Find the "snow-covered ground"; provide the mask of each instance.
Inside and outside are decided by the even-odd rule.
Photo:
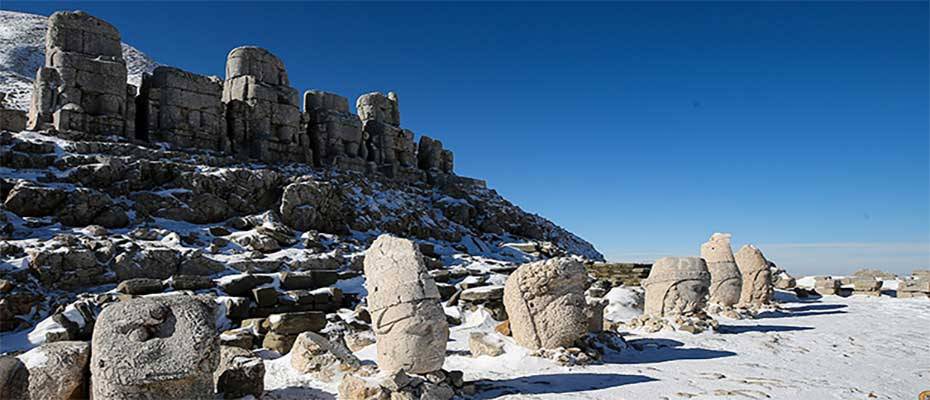
[[[468,333],[477,330],[493,333],[494,321],[479,313],[469,315],[463,325],[453,328],[445,368],[465,371],[465,379],[478,382],[479,391],[475,399],[769,399],[916,399],[919,392],[930,389],[930,300],[859,296],[846,298],[827,296],[820,299],[798,299],[791,295],[779,293],[782,311],[765,313],[755,320],[721,320],[720,332],[695,335],[684,333],[624,334],[630,348],[607,358],[604,364],[581,367],[563,367],[545,359],[532,357],[506,337],[506,352],[503,356],[471,358],[467,351]],[[268,362],[269,372],[266,377],[267,399],[333,399],[336,386],[293,375],[288,358]],[[374,345],[358,352],[360,358],[373,360]]]

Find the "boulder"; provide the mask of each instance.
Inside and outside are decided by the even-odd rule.
[[[18,357],[28,370],[28,390],[30,399],[67,400],[86,397],[88,368],[91,351],[90,343],[75,341],[61,341],[52,343],[46,343],[23,354]]]
[[[22,217],[43,217],[56,214],[59,210],[59,206],[67,200],[68,196],[67,192],[61,189],[36,185],[30,182],[22,181],[14,186],[10,191],[3,204],[6,209]]]
[[[472,357],[476,357],[484,355],[495,357],[504,353],[504,347],[502,341],[486,333],[480,332],[472,332],[469,336],[468,346]]]
[[[348,228],[353,219],[353,213],[348,204],[348,200],[338,186],[330,182],[307,181],[300,181],[289,185],[285,187],[281,200],[280,212],[284,223],[293,228],[302,231],[314,230],[322,232],[339,234],[348,233]]]
[[[645,299],[644,314],[657,317],[662,317],[680,315],[687,315],[700,311],[705,305],[711,278],[704,260],[697,257],[665,257],[656,261],[653,265],[649,276],[643,283],[646,292]]]
[[[125,280],[137,278],[166,279],[177,273],[181,258],[180,253],[176,250],[171,248],[153,247],[135,251],[125,252],[116,257],[113,264],[113,270],[116,274],[118,280]]]
[[[733,306],[739,302],[742,285],[742,279],[740,271],[736,263],[730,244],[730,234],[714,233],[709,241],[701,245],[700,252],[710,274],[709,303],[724,306]]]
[[[224,278],[219,281],[219,285],[222,290],[231,296],[244,296],[249,294],[256,287],[274,282],[271,276],[245,274],[243,275],[239,275],[228,278]]]
[[[364,263],[366,281],[368,308],[372,318],[372,327],[377,338],[377,363],[380,369],[391,372],[403,369],[412,373],[424,373],[439,370],[444,362],[449,331],[444,312],[439,302],[440,296],[434,281],[428,272],[418,246],[412,241],[385,234],[378,237],[366,252]]]
[[[740,299],[740,304],[747,305],[759,305],[771,303],[774,294],[773,289],[771,272],[767,261],[760,250],[752,245],[744,245],[735,255],[736,262],[742,275],[742,289]]]
[[[291,350],[291,365],[294,369],[303,374],[314,373],[320,380],[329,381],[338,374],[348,371],[353,371],[359,368],[361,364],[358,358],[345,347],[339,343],[333,342],[318,334],[311,332],[304,332],[298,336]]]
[[[533,350],[569,347],[588,332],[588,318],[586,314],[586,301],[584,295],[587,277],[583,265],[579,262],[570,258],[555,258],[521,265],[506,281],[504,292],[504,302],[508,316],[512,335],[519,345]]]
[[[0,399],[7,400],[30,400],[28,383],[29,373],[24,363],[17,358],[12,356],[0,356]]]
[[[137,278],[123,281],[118,285],[116,290],[121,293],[133,295],[142,295],[162,292],[164,290],[164,286],[161,280],[144,278]]]
[[[219,365],[213,374],[216,392],[226,399],[239,398],[250,395],[256,398],[260,398],[264,390],[265,367],[262,359],[247,350],[237,347],[221,346]]]
[[[135,299],[113,304],[103,309],[96,322],[92,342],[91,370],[93,398],[97,400],[122,399],[213,399],[213,375],[219,360],[219,340],[215,331],[212,304],[183,294]]]

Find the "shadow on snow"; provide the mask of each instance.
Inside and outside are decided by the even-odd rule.
[[[555,374],[539,375],[499,380],[482,380],[475,382],[479,392],[471,399],[492,399],[507,395],[518,394],[562,394],[603,389],[632,384],[654,381],[657,379],[640,375],[627,375],[607,373],[600,374],[594,373],[567,373],[563,374]]]
[[[730,351],[713,350],[697,348],[684,348],[682,342],[670,339],[652,338],[642,338],[627,341],[629,348],[618,353],[612,353],[605,355],[604,362],[608,363],[631,364],[656,363],[677,360],[692,360],[711,359],[734,356],[737,354]]]

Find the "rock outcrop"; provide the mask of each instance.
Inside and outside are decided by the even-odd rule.
[[[98,400],[121,399],[213,399],[214,386],[213,375],[219,360],[219,342],[214,329],[214,315],[206,303],[189,296],[174,295],[149,298],[138,298],[111,305],[103,310],[96,321],[92,345],[91,370],[93,397]]]
[[[444,362],[449,331],[444,312],[439,302],[440,295],[433,279],[428,273],[418,246],[414,242],[388,235],[380,235],[365,253],[364,266],[368,296],[367,300],[373,328],[377,338],[377,362],[380,369],[386,371],[402,370],[418,374],[439,370]]]
[[[512,335],[519,345],[533,350],[569,347],[588,332],[588,318],[585,311],[587,306],[584,294],[586,287],[586,277],[584,266],[579,262],[570,258],[556,258],[522,265],[507,278],[504,290],[504,303],[509,318]]]

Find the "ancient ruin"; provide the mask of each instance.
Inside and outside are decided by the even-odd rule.
[[[747,306],[759,306],[771,303],[773,296],[773,289],[771,273],[768,262],[759,249],[752,245],[744,245],[735,255],[735,259],[742,275],[742,288],[739,304]]]
[[[700,250],[701,256],[705,261],[711,278],[709,289],[709,304],[725,307],[729,307],[737,304],[740,298],[742,283],[742,278],[730,246],[730,234],[714,233],[709,241],[702,244]]]
[[[268,163],[296,163],[368,174],[375,173],[407,182],[442,183],[457,181],[479,183],[453,174],[454,155],[440,141],[423,136],[418,147],[413,131],[401,128],[397,94],[391,92],[386,95],[376,92],[360,96],[355,104],[359,115],[351,114],[346,97],[318,90],[307,91],[304,95],[304,109],[300,109],[297,90],[291,87],[283,61],[265,49],[249,46],[235,48],[227,55],[225,79],[205,76],[164,65],[143,76],[140,88],[126,84],[127,71],[121,52],[119,31],[106,22],[82,12],[57,12],[49,20],[46,65],[37,72],[27,125],[23,122],[20,114],[0,108],[0,128],[18,131],[25,129],[85,133],[102,137],[115,135],[142,143],[165,143],[182,150],[208,150],[235,156],[239,161],[256,160]]]
[[[27,121],[27,116],[25,112],[19,110],[9,109],[5,106],[6,93],[0,91],[0,130],[6,130],[16,132],[22,131],[26,129]]]
[[[507,278],[504,290],[504,302],[509,318],[512,335],[519,345],[532,349],[551,349],[561,347],[569,347],[589,330],[589,321],[586,312],[587,305],[584,294],[586,287],[586,276],[583,264],[570,258],[555,258],[522,265]]]
[[[377,338],[377,362],[380,369],[386,371],[396,371],[402,369],[410,373],[421,374],[439,370],[444,362],[449,330],[443,310],[439,303],[440,296],[433,279],[428,273],[418,246],[412,241],[382,234],[367,250],[364,261],[368,306],[372,322],[372,328]]]
[[[28,128],[35,130],[50,128],[62,131],[76,131],[105,136],[110,135],[128,136],[134,133],[135,108],[133,98],[137,89],[127,83],[127,70],[123,59],[119,30],[104,21],[83,12],[57,12],[50,16],[46,38],[46,51],[45,66],[37,71],[29,114]]]
[[[186,295],[140,298],[110,305],[103,310],[96,321],[92,342],[91,371],[93,398],[100,400],[122,399],[213,399],[214,388],[213,375],[219,360],[219,342],[214,326],[215,316],[206,303]]]
[[[706,264],[703,259],[695,257],[665,257],[656,261],[653,265],[650,275],[643,283],[646,293],[644,314],[660,317],[694,314],[702,309],[705,304],[711,279]]]

